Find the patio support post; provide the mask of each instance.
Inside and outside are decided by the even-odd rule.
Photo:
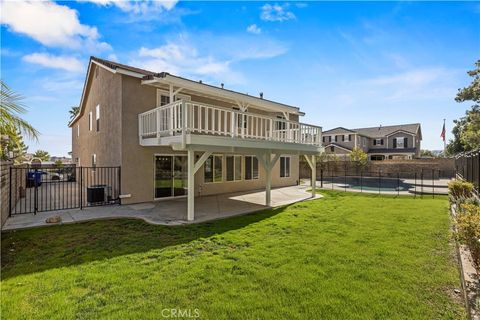
[[[272,153],[268,152],[265,154],[266,160],[265,158],[266,170],[266,206],[271,206],[271,170],[272,168],[270,166],[271,158],[271,154]]]
[[[311,185],[312,197],[314,198],[316,195],[316,156],[312,154],[311,159],[309,155],[304,155],[305,158],[311,170]],[[333,185],[333,177],[332,179],[332,187]]]
[[[188,173],[188,181],[187,179],[188,186],[188,190],[187,195],[188,199],[187,204],[187,220],[189,221],[193,221],[194,219],[194,174],[195,176],[194,167],[194,151],[192,150],[188,150],[188,160],[187,158],[188,164],[187,163]]]
[[[187,185],[188,189],[187,198],[187,221],[194,221],[194,186],[195,186],[194,182],[194,178],[195,174],[201,167],[208,158],[213,152],[208,151],[204,152],[196,163],[195,160],[195,155],[194,150],[188,149],[187,152],[187,162],[188,180]]]

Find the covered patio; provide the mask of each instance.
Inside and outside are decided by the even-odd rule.
[[[163,225],[177,225],[189,223],[194,223],[187,220],[187,202],[184,197],[175,199],[130,205],[90,207],[82,210],[78,209],[46,212],[42,212],[35,214],[23,214],[10,217],[1,230],[10,230],[52,225],[46,222],[46,218],[59,215],[62,223],[72,223],[100,219],[125,218],[135,218],[142,219],[148,223]],[[291,204],[301,201],[313,199],[308,185],[302,185],[271,189],[271,206],[265,205],[266,190],[262,190],[230,193],[195,198],[195,223],[224,218],[253,212],[272,207],[277,207]],[[321,197],[317,194],[316,198]]]

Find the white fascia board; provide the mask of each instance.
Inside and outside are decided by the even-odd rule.
[[[299,115],[304,115],[304,113],[299,111],[297,108],[283,105],[251,96],[247,96],[243,94],[234,92],[226,89],[217,88],[207,85],[201,83],[197,83],[190,80],[183,79],[169,75],[164,78],[154,78],[155,81],[150,80],[142,81],[145,84],[151,84],[155,82],[169,84],[200,92],[207,93],[213,96],[216,96],[234,101],[239,101],[246,102],[252,105],[265,108],[270,111],[279,112],[286,112]]]

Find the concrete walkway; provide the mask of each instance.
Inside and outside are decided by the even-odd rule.
[[[239,215],[253,212],[265,209],[265,191],[247,191],[234,193],[200,197],[195,198],[195,221],[191,222],[186,221],[187,199],[182,198],[130,205],[117,205],[86,208],[82,210],[78,209],[46,212],[40,212],[35,215],[31,214],[20,214],[9,217],[1,230],[10,230],[52,225],[46,223],[46,218],[59,215],[64,223],[71,223],[98,219],[121,218],[137,218],[142,219],[148,223],[162,225],[175,225],[191,223],[196,223]],[[282,206],[305,200],[311,199],[311,193],[306,191],[311,187],[304,185],[271,189],[272,207]],[[318,194],[316,198],[322,197]]]

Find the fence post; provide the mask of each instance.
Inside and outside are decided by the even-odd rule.
[[[333,190],[334,189],[333,182],[333,170],[330,171],[331,175],[331,189]]]
[[[378,191],[379,189],[379,194],[381,194],[381,171],[380,169],[378,174],[379,180],[379,186]]]
[[[346,166],[345,164],[344,177],[344,192],[348,191],[346,190],[347,188],[347,177]]]
[[[434,178],[435,172],[435,171],[436,170],[432,169],[432,198],[434,198],[435,194],[435,189],[434,184],[435,176]]]
[[[34,175],[34,215],[36,215],[37,211],[37,203],[38,185],[37,180],[38,170],[39,169],[35,168]]]
[[[417,172],[415,172],[414,177],[415,181],[414,186],[414,198],[416,198],[417,192],[416,193],[417,189]]]
[[[397,172],[397,196],[399,196],[400,187],[399,172]]]
[[[9,169],[9,217],[11,217],[12,211],[12,166],[10,166]]]
[[[321,188],[323,188],[323,169],[321,169],[320,174],[321,184]]]
[[[423,181],[423,175],[424,177],[423,172],[423,167],[421,170],[421,198],[423,198],[423,194],[424,190],[423,191],[424,186]]]
[[[360,173],[360,183],[361,193],[363,193],[363,168]]]
[[[84,209],[83,208],[83,172],[82,167],[79,167],[80,175],[80,210]]]
[[[120,205],[121,203],[121,197],[120,199],[121,191],[121,167],[119,166],[117,170],[118,170],[118,199]]]

